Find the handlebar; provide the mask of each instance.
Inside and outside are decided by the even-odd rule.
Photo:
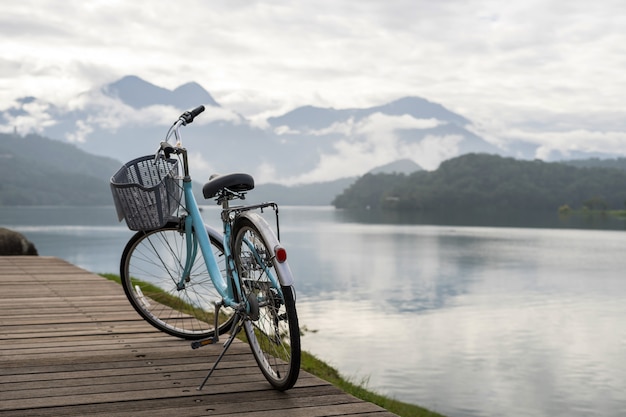
[[[173,133],[177,141],[176,147],[182,147],[181,139],[178,129],[179,131],[180,125],[185,126],[188,124],[192,123],[195,118],[196,117],[205,110],[205,106],[201,105],[190,111],[186,111],[180,115],[176,122],[171,126],[166,135],[165,141],[161,143],[161,148],[164,148],[165,145],[169,145],[169,140]]]
[[[180,115],[176,122],[170,127],[166,135],[165,140],[161,142],[158,150],[155,155],[155,162],[161,152],[163,152],[168,159],[171,153],[180,153],[185,152],[182,143],[179,131],[180,126],[185,126],[193,122],[196,117],[205,110],[205,106],[201,105],[192,110],[186,111]],[[169,140],[173,133],[176,139],[176,146],[170,145]],[[186,166],[184,170],[187,170]]]
[[[192,110],[184,112],[179,118],[179,120],[183,120],[182,125],[184,126],[193,122],[194,118],[204,111],[205,107],[201,105]]]

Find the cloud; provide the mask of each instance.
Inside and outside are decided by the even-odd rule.
[[[409,95],[424,97],[447,107],[489,130],[495,120],[511,128],[530,130],[539,125],[548,126],[558,118],[560,131],[624,129],[626,102],[626,75],[622,70],[626,61],[626,18],[621,1],[609,0],[592,3],[580,0],[505,2],[493,0],[453,0],[437,2],[422,0],[348,0],[339,2],[328,0],[207,2],[190,0],[182,7],[172,7],[169,1],[104,2],[25,0],[5,4],[0,19],[0,45],[3,55],[0,76],[0,109],[16,98],[30,95],[61,105],[78,93],[132,73],[169,89],[193,79],[207,88],[218,101],[252,119],[256,126],[263,126],[265,118],[305,104],[339,108],[366,107]],[[486,132],[498,141],[500,129]]]
[[[302,133],[299,130],[293,129],[288,126],[284,125],[282,125],[273,129],[274,133],[280,136],[280,135],[291,134],[298,134]]]
[[[532,132],[514,131],[512,134],[529,142],[539,145],[536,152],[535,157],[539,159],[550,160],[555,152],[567,157],[576,152],[606,154],[612,154],[618,156],[626,156],[626,132],[608,132],[592,131],[580,129],[576,130],[560,132]]]
[[[184,110],[164,105],[155,105],[137,109],[131,107],[125,104],[118,99],[102,93],[98,87],[72,98],[61,106],[55,106],[40,100],[35,99],[20,103],[14,102],[12,108],[21,110],[14,117],[12,112],[4,112],[6,122],[0,128],[4,132],[12,132],[14,128],[20,133],[24,134],[33,132],[42,133],[45,129],[62,122],[69,121],[74,125],[74,130],[65,133],[65,139],[73,143],[85,143],[95,130],[106,130],[114,133],[123,127],[146,127],[159,126],[168,127]],[[225,121],[237,124],[245,122],[238,114],[231,110],[219,107],[207,107],[201,118],[196,118],[195,123],[204,125],[218,121]]]
[[[315,129],[304,132],[293,130],[286,126],[280,126],[275,129],[275,133],[279,134],[298,133],[304,133],[315,136],[324,136],[336,134],[345,136],[365,135],[384,139],[388,137],[388,132],[396,130],[423,129],[430,129],[446,123],[433,118],[425,119],[416,118],[410,115],[389,115],[381,113],[375,113],[357,121],[352,117],[345,121],[334,123],[328,127],[321,129]]]
[[[92,133],[94,129],[90,124],[83,120],[78,120],[76,123],[76,130],[72,132],[68,132],[66,135],[66,139],[71,143],[85,143],[90,133]]]
[[[512,146],[517,146],[522,142],[536,147],[535,158],[547,160],[551,159],[571,156],[575,153],[583,153],[626,156],[626,114],[622,114],[620,109],[604,113],[559,114],[553,115],[545,120],[532,123],[519,118],[509,125],[497,120],[490,120],[486,122],[488,126],[481,124],[468,125],[469,130],[493,144],[504,150],[510,150]],[[580,119],[579,127],[572,128],[570,120]],[[536,120],[533,116],[529,120]]]
[[[437,169],[441,162],[459,155],[459,144],[464,138],[459,135],[446,135],[442,136],[428,135],[419,143],[406,146],[400,149],[406,155],[412,155],[412,159],[422,167],[427,170],[433,170]]]
[[[244,123],[244,119],[234,111],[226,108],[220,107],[211,107],[207,106],[205,110],[200,117],[194,119],[194,124],[204,125],[215,122],[219,121],[223,121],[230,122],[236,124]],[[171,120],[167,119],[171,122]]]
[[[347,138],[334,142],[332,153],[320,153],[319,158],[319,164],[312,170],[296,177],[287,179],[284,183],[293,184],[326,181],[338,178],[352,176],[360,176],[374,168],[401,159],[409,158],[426,169],[434,169],[444,160],[459,154],[458,145],[464,138],[459,135],[448,135],[444,136],[426,135],[420,142],[408,143],[401,140],[395,132],[406,129],[429,129],[444,123],[435,119],[416,119],[409,115],[393,116],[376,113],[357,122],[351,119],[344,123],[336,123],[328,128],[312,132],[318,135],[325,135],[333,133],[340,134]]]
[[[199,181],[203,182],[208,180],[212,174],[218,173],[213,165],[208,162],[208,161],[201,152],[189,151],[188,156],[189,166],[193,167],[193,177]]]
[[[277,171],[275,166],[267,162],[261,162],[257,167],[253,175],[255,179],[258,183],[275,182],[277,177]]]
[[[37,100],[34,100],[23,103],[14,103],[20,111],[16,114],[6,113],[4,115],[6,123],[0,124],[0,130],[4,133],[11,133],[15,131],[20,134],[41,133],[47,127],[53,126],[56,122],[49,113],[50,105]]]
[[[366,134],[370,135],[383,136],[388,132],[394,130],[423,129],[430,129],[446,123],[433,118],[425,119],[416,118],[410,115],[404,115],[398,116],[388,115],[381,113],[374,113],[363,120],[362,122],[358,123],[356,131],[359,134]]]
[[[175,116],[180,111],[170,106],[156,105],[139,109],[135,109],[125,104],[118,99],[102,93],[98,88],[82,94],[71,101],[61,111],[75,112],[88,114],[87,118],[80,121],[91,129],[95,128],[107,130],[114,132],[124,126],[163,126],[170,125]]]

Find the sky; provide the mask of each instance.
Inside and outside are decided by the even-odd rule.
[[[190,81],[199,82],[223,106],[256,120],[283,113],[301,105],[344,108],[377,106],[405,96],[418,96],[439,103],[471,120],[477,133],[495,144],[518,138],[544,145],[538,153],[554,149],[610,152],[626,156],[626,8],[622,0],[529,0],[518,2],[487,0],[340,0],[260,1],[248,0],[171,2],[166,0],[106,1],[0,0],[0,109],[9,108],[17,97],[33,96],[62,105],[80,93],[114,81],[126,75],[136,75],[151,83],[171,89]]]

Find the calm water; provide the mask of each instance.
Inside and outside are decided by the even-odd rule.
[[[414,218],[391,216],[385,218],[371,212],[352,214],[327,208],[282,207],[281,212],[281,232],[297,282],[300,322],[311,330],[303,339],[303,348],[336,366],[343,374],[391,396],[431,408],[449,416],[626,416],[626,279],[626,235],[623,221],[612,219],[559,219],[551,214],[532,219],[525,215],[490,215],[471,219],[461,216]],[[117,272],[120,253],[131,232],[117,222],[112,206],[85,210],[51,208],[0,208],[0,225],[19,230],[35,243],[41,255],[58,256],[94,272]],[[211,225],[218,212],[212,207],[204,212]]]

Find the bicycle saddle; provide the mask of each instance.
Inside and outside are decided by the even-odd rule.
[[[214,197],[223,189],[227,189],[233,192],[243,192],[248,191],[254,188],[254,180],[251,175],[243,173],[233,173],[229,174],[212,176],[208,182],[204,184],[202,191],[205,199],[209,199]]]

